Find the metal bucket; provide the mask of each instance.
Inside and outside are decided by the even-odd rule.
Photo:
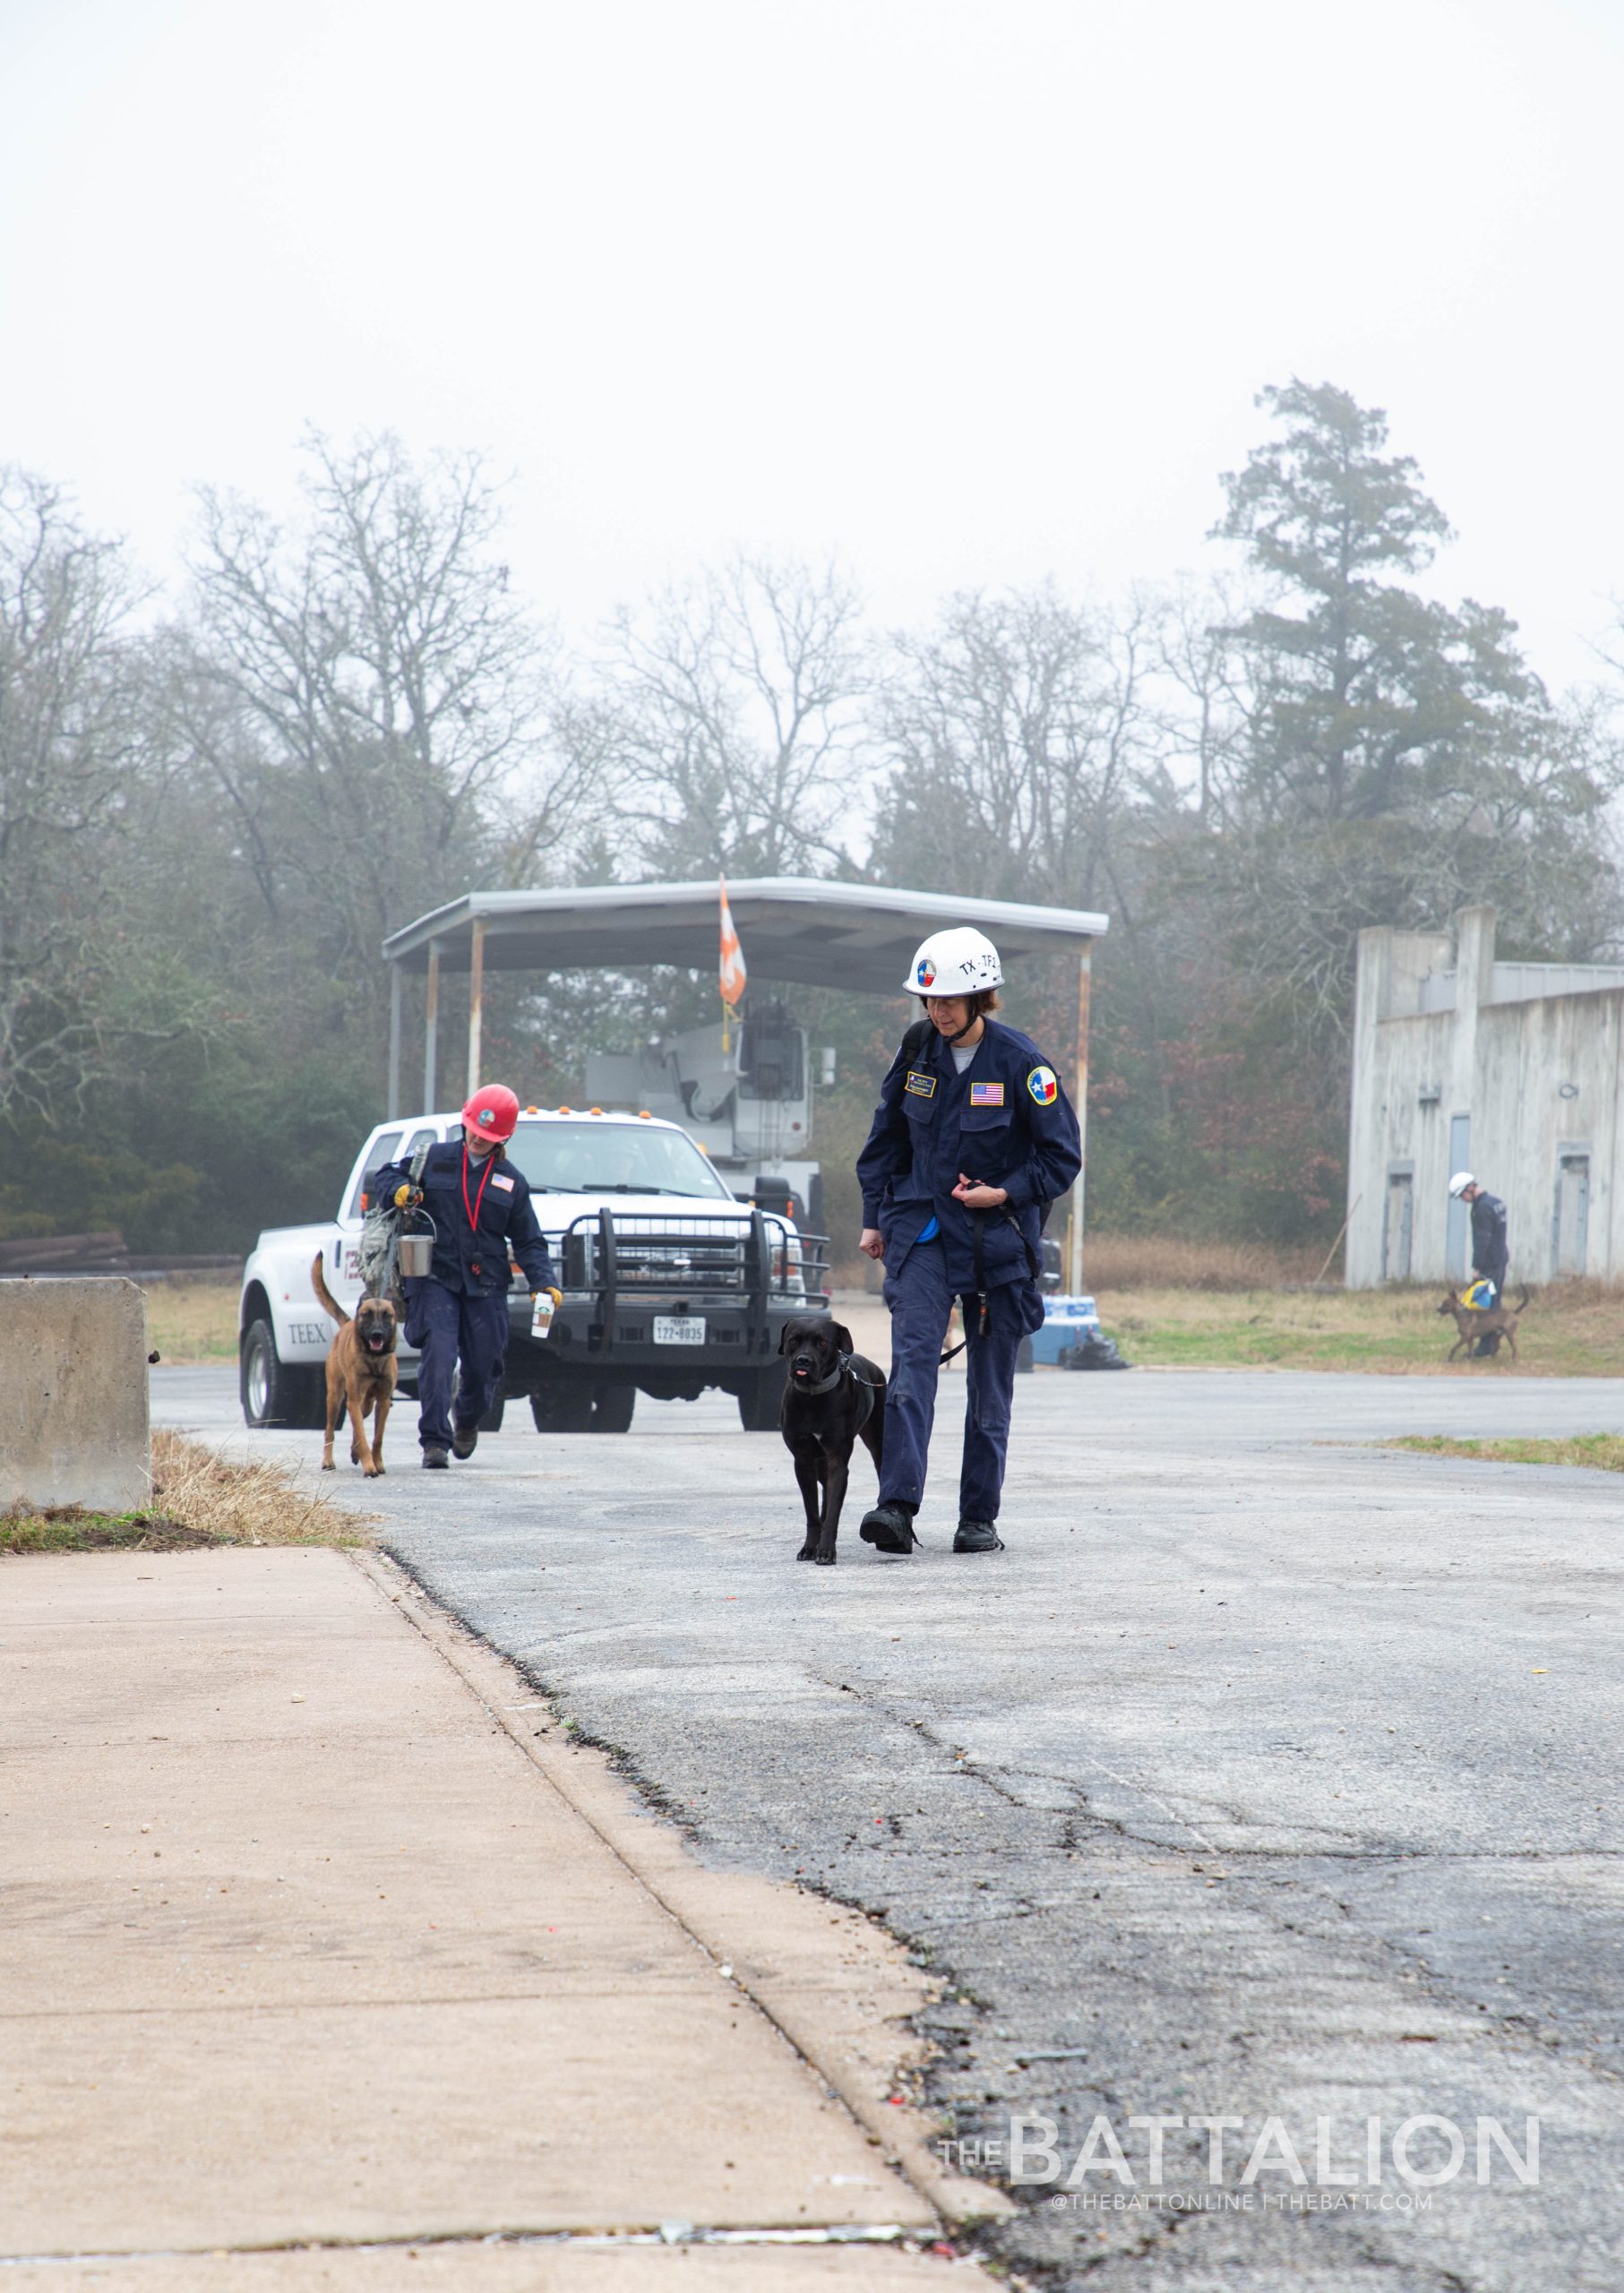
[[[430,1273],[434,1232],[431,1224],[426,1230],[402,1232],[397,1239],[397,1270],[402,1279],[424,1277]]]

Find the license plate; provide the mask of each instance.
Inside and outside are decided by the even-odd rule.
[[[653,1319],[653,1336],[655,1344],[702,1344],[706,1337],[706,1321],[703,1317],[685,1316],[655,1316]]]

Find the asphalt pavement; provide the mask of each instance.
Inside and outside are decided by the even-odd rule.
[[[1624,2279],[1618,1643],[1621,1485],[1610,1474],[1422,1457],[1378,1446],[1394,1434],[1624,1431],[1620,1385],[1482,1373],[1454,1378],[1197,1372],[1081,1377],[1043,1371],[1019,1383],[1001,1556],[953,1558],[957,1395],[939,1430],[918,1555],[882,1561],[855,1533],[872,1482],[860,1461],[835,1571],[795,1565],[802,1529],[789,1460],[776,1435],[744,1435],[728,1400],[639,1404],[628,1435],[538,1437],[521,1411],[449,1476],[417,1472],[408,1404],[391,1420],[388,1478],[325,1477],[435,1597],[522,1666],[589,1738],[609,1746],[715,1865],[798,1878],[879,1916],[947,1979],[929,2091],[957,2164],[1008,2180],[1011,2116],[1026,2119],[1025,2208],[987,2248],[1045,2286],[1311,2292],[1379,2284],[1408,2293],[1617,2287]],[[154,1417],[314,1473],[319,1436],[245,1432],[228,1371],[157,1370]]]

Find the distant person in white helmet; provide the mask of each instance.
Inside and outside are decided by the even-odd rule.
[[[1470,1206],[1473,1275],[1489,1288],[1480,1302],[1486,1309],[1499,1304],[1504,1295],[1508,1260],[1508,1216],[1504,1201],[1488,1192],[1468,1170],[1453,1173],[1448,1185],[1449,1196]],[[1499,1352],[1499,1335],[1496,1333],[1479,1337],[1474,1351],[1478,1358],[1491,1356]]]
[[[967,1354],[967,1413],[955,1553],[1002,1550],[997,1532],[1018,1347],[1043,1321],[1039,1246],[1044,1208],[1072,1185],[1081,1163],[1078,1123],[1055,1069],[1029,1038],[995,1018],[1002,975],[998,951],[981,932],[964,927],[932,934],[918,949],[905,988],[922,1001],[924,1017],[909,1029],[881,1086],[881,1102],[856,1167],[864,1204],[861,1250],[883,1264],[892,1341],[879,1502],[861,1524],[860,1536],[884,1553],[908,1554],[917,1542],[913,1524],[924,1495],[939,1362],[954,1301],[962,1301]]]

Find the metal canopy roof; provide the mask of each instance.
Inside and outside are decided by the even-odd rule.
[[[994,940],[1007,966],[1031,957],[1079,951],[1109,929],[1105,915],[823,880],[778,878],[729,882],[727,897],[752,979],[899,994],[919,940],[934,926],[975,925]],[[385,940],[384,957],[409,972],[425,972],[432,945],[445,972],[468,971],[475,925],[483,924],[485,970],[620,969],[655,964],[713,969],[718,958],[718,887],[714,879],[701,883],[612,885],[557,889],[470,893],[427,915]]]

